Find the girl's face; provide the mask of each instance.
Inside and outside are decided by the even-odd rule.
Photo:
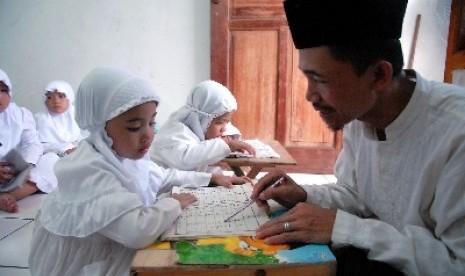
[[[119,156],[135,160],[142,158],[148,151],[154,137],[154,133],[155,119],[157,106],[157,102],[147,102],[131,109],[106,122],[106,130],[108,135],[113,141],[113,148]]]
[[[8,107],[11,100],[11,98],[8,92],[9,92],[9,88],[6,84],[1,81],[0,82],[0,113],[6,110],[7,106]]]
[[[49,112],[53,113],[60,114],[66,111],[69,107],[69,100],[67,99],[65,94],[55,90],[55,91],[52,92],[50,91],[46,93],[46,99],[45,104]]]
[[[205,134],[205,138],[206,140],[211,139],[218,138],[216,137],[221,137],[225,131],[226,126],[231,120],[233,113],[234,112],[228,112],[223,115],[212,120]]]

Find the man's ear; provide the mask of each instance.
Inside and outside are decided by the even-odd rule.
[[[374,82],[374,88],[377,90],[383,90],[391,81],[393,77],[393,70],[392,65],[389,61],[381,60],[376,63],[373,68]]]

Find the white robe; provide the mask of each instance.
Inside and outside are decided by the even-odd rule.
[[[73,113],[74,113],[74,108],[72,105],[64,112],[60,114],[52,114],[48,111],[36,112],[35,117],[39,139],[44,147],[44,153],[51,152],[60,153],[76,147],[79,141],[86,137],[85,136],[75,121]]]
[[[203,172],[209,172],[213,169],[208,167],[222,160],[226,157],[231,154],[231,150],[225,141],[220,138],[210,139],[201,141],[199,137],[192,132],[187,126],[180,122],[176,122],[165,126],[161,130],[164,135],[156,135],[151,147],[151,159],[159,165],[168,168],[175,168],[183,170],[187,170]]]
[[[307,201],[331,208],[338,208],[332,239],[332,246],[350,245],[367,250],[370,259],[389,263],[407,275],[465,275],[465,88],[427,81],[417,74],[417,84],[411,99],[404,111],[386,129],[387,141],[377,141],[374,131],[359,121],[354,121],[344,128],[343,150],[336,163],[335,173],[339,183],[332,185],[306,186],[308,197]]]
[[[211,139],[205,139],[205,135],[213,119],[233,111],[237,110],[237,101],[229,90],[221,84],[211,80],[206,80],[196,85],[187,96],[186,104],[176,111],[172,113],[155,137],[152,143],[151,156],[152,160],[161,166],[166,167],[203,172],[215,172],[219,173],[223,170],[218,166],[211,166],[220,161],[232,153],[226,142],[219,138]],[[240,136],[240,132],[230,124],[226,126],[229,131],[228,135],[235,135]]]
[[[130,171],[116,167],[96,150],[96,144],[88,139],[82,141],[75,152],[59,160],[55,166],[59,183],[58,188],[44,199],[41,212],[37,215],[29,260],[29,269],[33,275],[129,275],[129,267],[137,249],[150,245],[165,231],[169,228],[181,213],[180,203],[172,198],[156,199],[157,194],[170,191],[171,187],[183,185],[196,186],[205,186],[209,184],[211,174],[187,172],[175,170],[165,170],[147,160],[149,166],[148,179],[140,185],[129,185],[122,182],[141,181],[140,177],[133,177]],[[135,187],[139,187],[134,191],[130,191]]]
[[[0,161],[3,161],[4,156],[12,149],[15,148],[19,150],[26,162],[36,166],[30,172],[29,179],[36,184],[39,190],[47,193],[53,190],[56,186],[56,179],[50,166],[46,165],[50,162],[48,157],[42,157],[43,147],[39,140],[35,122],[32,113],[26,108],[17,106],[15,103],[11,102],[5,111],[0,113]],[[55,157],[51,157],[53,160]]]
[[[169,228],[181,213],[180,203],[172,197],[156,199],[159,193],[169,192],[173,186],[187,185],[192,186],[205,186],[209,184],[211,175],[206,173],[187,172],[162,169],[149,160],[148,155],[136,160],[120,157],[112,147],[113,141],[105,129],[105,122],[141,104],[154,101],[159,102],[159,98],[153,87],[148,81],[120,68],[108,67],[100,67],[91,71],[80,84],[76,102],[76,120],[80,127],[89,130],[91,135],[80,143],[73,153],[60,159],[54,167],[58,181],[58,188],[43,199],[40,212],[36,217],[29,259],[29,268],[32,275],[129,275],[130,264],[137,249],[151,244],[165,231]],[[122,139],[115,135],[113,139]]]

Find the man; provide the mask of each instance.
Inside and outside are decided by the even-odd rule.
[[[290,209],[287,213],[257,229],[257,237],[270,244],[297,242],[332,244],[338,263],[338,274],[373,275],[403,273],[407,275],[465,275],[465,88],[426,80],[413,70],[402,70],[403,62],[401,46],[399,41],[407,0],[287,0],[284,5],[294,44],[299,51],[299,66],[309,81],[306,97],[331,129],[343,129],[343,149],[335,165],[336,184],[316,186],[300,186],[282,172],[273,172],[260,179],[251,196],[262,206],[268,207],[266,200],[273,199]],[[286,180],[276,188],[264,189],[282,175]]]

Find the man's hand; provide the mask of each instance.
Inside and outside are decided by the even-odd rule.
[[[267,211],[269,211],[269,206],[266,200],[272,199],[289,209],[295,206],[297,203],[306,201],[307,195],[306,191],[299,185],[294,182],[293,179],[288,176],[282,171],[277,170],[269,173],[260,179],[256,185],[255,185],[251,195],[251,200],[256,200],[258,206],[263,208]],[[285,179],[279,184],[273,187],[268,187],[282,177]]]
[[[312,204],[304,203],[298,203],[296,206],[281,216],[264,224],[257,229],[256,233],[256,237],[260,239],[264,239],[266,244],[276,244],[296,242],[313,243],[327,244],[331,242],[331,238],[336,215],[336,210],[325,209]]]

